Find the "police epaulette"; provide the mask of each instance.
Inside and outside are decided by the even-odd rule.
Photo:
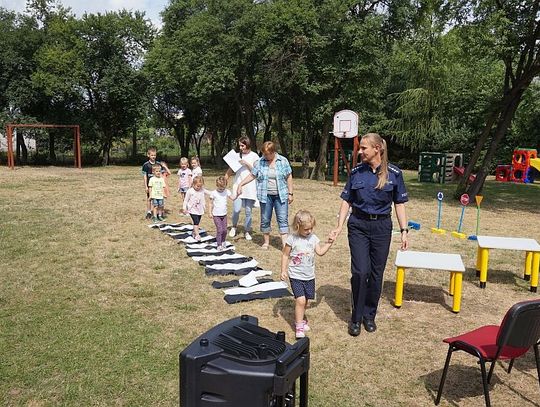
[[[364,164],[365,163],[359,163],[361,164],[357,164],[353,169],[352,167],[351,174],[351,175],[358,171]]]
[[[398,167],[394,165],[389,163],[388,165],[388,169],[394,173],[396,174],[400,174],[401,172],[401,171]]]

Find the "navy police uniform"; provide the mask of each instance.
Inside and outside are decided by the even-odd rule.
[[[375,189],[378,182],[377,173],[380,167],[374,172],[368,164],[362,163],[352,169],[350,176],[340,197],[351,205],[352,212],[347,224],[348,228],[348,236],[351,258],[352,322],[361,322],[365,320],[374,320],[382,287],[383,275],[390,247],[392,228],[391,212],[393,203],[398,204],[409,201],[401,170],[392,164],[388,164],[388,181],[382,189]]]

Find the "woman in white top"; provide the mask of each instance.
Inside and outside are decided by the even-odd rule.
[[[237,226],[242,206],[245,210],[244,232],[246,240],[252,240],[250,233],[252,229],[252,210],[257,198],[256,183],[253,182],[244,186],[241,193],[233,203],[232,223],[232,227],[229,234],[230,237],[234,237],[237,232]],[[232,188],[233,196],[236,196],[237,188],[241,181],[245,179],[251,172],[255,163],[259,160],[259,156],[251,150],[251,142],[248,137],[242,136],[238,141],[240,152],[240,162],[242,166],[235,174]],[[226,180],[234,173],[229,167],[225,175]]]

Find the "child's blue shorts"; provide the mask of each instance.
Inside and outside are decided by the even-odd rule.
[[[307,280],[302,280],[290,278],[290,283],[295,299],[303,296],[307,299],[315,299],[315,279]]]

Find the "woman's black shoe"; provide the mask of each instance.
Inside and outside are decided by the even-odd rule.
[[[374,320],[365,320],[364,318],[363,323],[364,327],[366,331],[371,333],[376,331],[377,327]]]
[[[360,334],[361,330],[361,324],[358,322],[354,322],[350,321],[349,323],[348,330],[349,335],[353,336],[357,336]]]

